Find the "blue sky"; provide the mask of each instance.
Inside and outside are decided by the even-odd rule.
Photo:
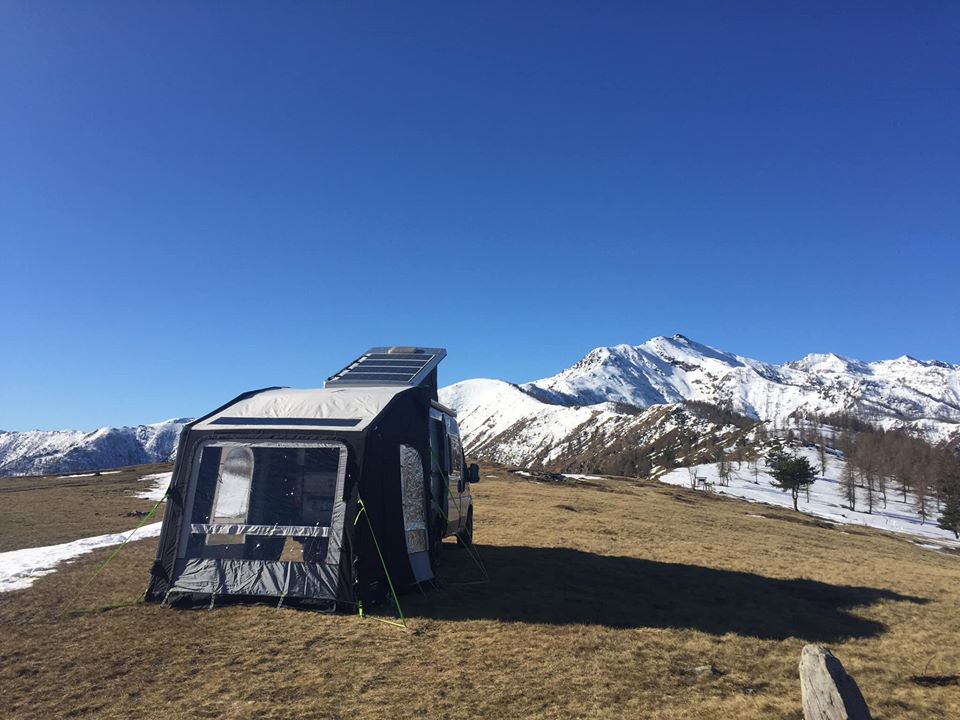
[[[0,338],[0,429],[133,424],[204,412],[244,390],[271,385],[314,386],[371,344],[418,344],[447,346],[442,382],[480,376],[523,381],[552,374],[598,346],[681,332],[699,341],[775,363],[826,350],[871,360],[905,354],[960,363],[960,170],[960,7],[955,3],[497,3],[284,3],[0,2]]]

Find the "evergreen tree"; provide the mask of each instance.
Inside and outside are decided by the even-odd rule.
[[[815,481],[818,469],[810,464],[806,458],[794,455],[787,455],[778,450],[774,450],[767,456],[767,464],[770,469],[770,473],[774,480],[774,485],[784,491],[790,490],[795,511],[798,511],[798,500],[800,491],[810,485]]]
[[[943,495],[943,510],[938,521],[938,526],[943,529],[954,532],[956,538],[960,540],[960,482],[945,488]]]

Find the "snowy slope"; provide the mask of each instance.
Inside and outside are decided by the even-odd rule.
[[[571,436],[583,430],[585,424],[610,415],[611,407],[603,404],[586,407],[572,407],[546,404],[523,392],[517,386],[497,380],[478,379],[465,381],[440,390],[440,401],[458,412],[458,423],[467,445],[468,452],[476,452],[492,443],[501,446],[498,455],[499,461],[509,463],[522,463],[534,451],[547,447],[555,449]]]
[[[867,501],[863,491],[859,493],[855,511],[849,509],[840,484],[846,461],[834,455],[828,462],[826,472],[811,486],[808,500],[805,493],[800,494],[798,506],[801,511],[836,523],[868,526],[891,532],[906,534],[934,542],[937,547],[960,547],[952,532],[941,529],[929,519],[922,523],[915,506],[915,499],[909,492],[905,503],[902,495],[891,488],[887,493],[886,508],[877,496],[872,514],[866,511]],[[773,486],[771,476],[767,473],[761,460],[755,484],[753,470],[745,465],[739,470],[734,470],[729,486],[720,486],[716,464],[696,465],[696,474],[714,483],[713,492],[743,499],[792,509],[791,495]],[[678,468],[658,477],[663,482],[674,485],[689,487],[690,480],[687,468]],[[816,451],[810,448],[801,448],[796,453],[805,456],[812,465],[817,466],[819,461]]]
[[[50,474],[93,470],[167,461],[174,457],[180,432],[188,420],[180,418],[154,424],[120,428],[104,428],[91,432],[65,430],[53,431],[0,432],[0,475]]]
[[[607,402],[584,406],[561,405],[544,402],[514,385],[497,380],[479,379],[466,381],[440,389],[440,402],[456,410],[466,452],[470,455],[492,461],[541,469],[577,472],[586,468],[613,474],[646,474],[638,464],[639,460],[655,461],[664,448],[686,442],[697,447],[713,436],[733,439],[745,429],[705,420],[679,404],[659,405],[643,410]]]
[[[654,338],[638,346],[625,345],[597,348],[573,366],[556,375],[520,387],[547,402],[573,406],[590,405],[601,402],[624,402],[640,407],[691,400],[703,401],[729,408],[744,415],[783,425],[791,414],[799,411],[827,414],[847,412],[884,427],[913,427],[922,431],[931,441],[937,442],[960,436],[960,367],[939,361],[921,361],[905,356],[898,359],[868,363],[831,354],[810,354],[798,361],[774,365],[711,348],[680,335]]]

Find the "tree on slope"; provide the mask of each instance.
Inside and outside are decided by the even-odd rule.
[[[947,489],[943,496],[943,510],[938,521],[938,526],[943,529],[954,532],[956,538],[960,540],[960,487],[956,486]]]
[[[856,511],[857,489],[857,473],[852,461],[847,461],[844,467],[841,483],[842,489],[850,510]]]
[[[921,519],[921,525],[924,525],[929,515],[929,499],[928,486],[925,478],[920,477],[914,487],[915,501],[915,508],[917,513]]]
[[[792,497],[794,510],[798,512],[798,500],[800,491],[808,487],[815,481],[818,469],[810,464],[806,458],[794,455],[788,455],[779,450],[774,450],[767,456],[767,464],[774,481],[774,485],[784,491],[790,491]]]
[[[732,474],[731,462],[726,452],[721,448],[719,448],[717,457],[716,464],[719,479],[721,486],[729,486],[730,478]]]
[[[939,484],[942,500],[942,509],[938,524],[940,528],[953,532],[956,538],[960,540],[960,463],[949,463],[952,467],[944,466],[945,472]]]

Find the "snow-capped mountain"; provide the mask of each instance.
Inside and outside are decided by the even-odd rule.
[[[793,413],[849,414],[886,428],[912,428],[934,443],[960,439],[960,367],[939,361],[921,361],[908,357],[868,363],[831,354],[807,356],[798,361],[776,365],[736,355],[677,336],[654,338],[638,346],[622,345],[594,349],[573,366],[549,378],[517,386],[495,380],[470,380],[441,389],[441,401],[457,410],[468,451],[481,458],[553,469],[574,469],[566,464],[590,437],[595,446],[590,454],[594,463],[632,437],[642,446],[665,445],[664,436],[678,417],[690,411],[677,403],[696,400],[782,427]],[[687,426],[703,423],[724,425],[724,419],[688,419]],[[598,446],[607,441],[606,452]]]
[[[178,418],[154,424],[117,428],[104,428],[91,432],[66,430],[50,431],[0,432],[0,475],[49,474],[95,470],[171,460],[175,454],[180,432],[189,419]]]
[[[910,426],[920,430],[933,441],[942,441],[960,432],[960,367],[939,361],[922,361],[907,357],[868,363],[831,354],[810,354],[798,361],[774,365],[711,348],[680,335],[654,338],[638,346],[623,345],[595,349],[572,367],[552,377],[522,385],[522,389],[546,402],[570,405],[586,405],[609,401],[628,403],[642,408],[657,404],[696,400],[712,403],[751,417],[783,425],[791,414],[799,412],[830,414],[845,412],[886,428]]]

